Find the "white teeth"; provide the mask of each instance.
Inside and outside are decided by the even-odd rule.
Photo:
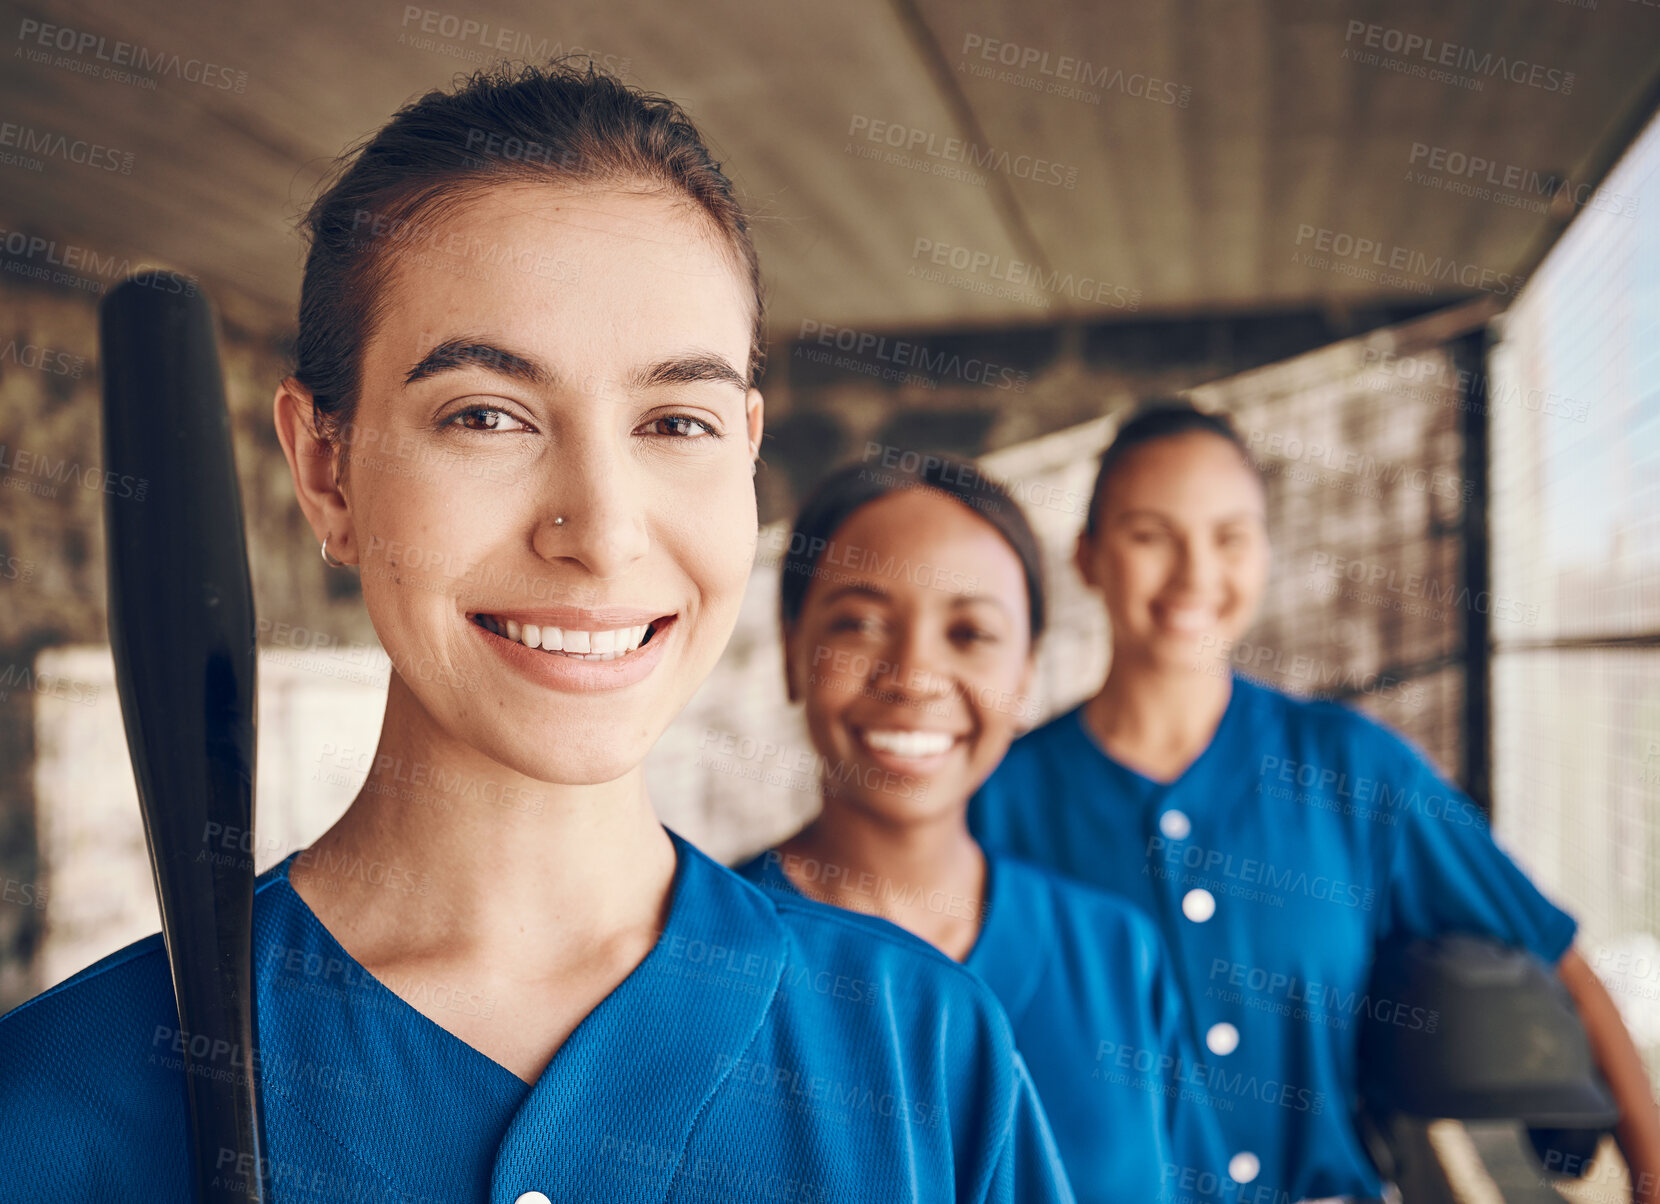
[[[521,624],[515,620],[481,614],[476,616],[480,625],[495,633],[527,647],[597,660],[611,660],[639,649],[651,624],[595,632],[563,629],[547,625]]]
[[[863,733],[864,742],[875,750],[906,757],[926,757],[943,753],[953,745],[955,738],[948,733],[927,731],[885,730],[868,730]]]

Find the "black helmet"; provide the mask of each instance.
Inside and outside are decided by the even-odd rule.
[[[1588,1040],[1566,989],[1541,961],[1526,951],[1456,933],[1433,940],[1389,941],[1378,947],[1361,1035],[1362,1097],[1374,1113],[1460,1119],[1517,1119],[1530,1127],[1590,1130],[1610,1129],[1618,1120],[1618,1107],[1593,1063]]]

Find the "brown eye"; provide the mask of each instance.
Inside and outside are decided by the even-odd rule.
[[[690,438],[719,437],[717,432],[708,424],[698,419],[685,415],[670,415],[652,420],[647,424],[647,428],[657,428],[652,432],[671,438]]]
[[[489,431],[503,431],[515,429],[528,429],[508,412],[495,407],[473,406],[458,411],[447,420],[445,425],[456,425],[463,429],[482,432]],[[509,427],[508,423],[516,424]]]
[[[879,631],[880,625],[877,619],[861,616],[843,616],[831,622],[828,629],[833,633],[850,632],[865,635],[874,635]]]

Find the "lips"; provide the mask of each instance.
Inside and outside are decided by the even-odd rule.
[[[852,733],[864,757],[879,765],[903,772],[930,772],[941,766],[965,739],[965,735],[938,730],[885,726],[852,727]]]
[[[956,738],[949,733],[932,731],[895,729],[867,729],[860,732],[860,736],[868,746],[878,751],[909,758],[921,758],[942,754],[954,744]]]
[[[1153,607],[1154,616],[1160,625],[1169,630],[1181,633],[1203,633],[1213,628],[1219,620],[1220,612],[1218,607],[1206,604],[1185,603],[1181,604],[1161,603]]]
[[[536,623],[493,614],[475,614],[472,621],[494,634],[533,650],[591,660],[613,660],[638,650],[655,633],[657,620],[617,627],[599,627],[557,626],[551,623]]]
[[[674,613],[653,617],[641,611],[578,612],[566,609],[557,611],[470,612],[465,615],[467,626],[508,666],[538,687],[584,694],[623,688],[644,680],[664,658],[667,647],[675,642],[680,620]],[[566,645],[588,645],[586,653]],[[546,648],[547,643],[560,644],[559,649]],[[535,646],[527,642],[534,633]]]

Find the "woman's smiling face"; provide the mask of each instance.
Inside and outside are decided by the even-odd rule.
[[[761,435],[761,397],[747,386],[753,300],[718,232],[692,203],[662,192],[570,191],[536,183],[473,189],[404,253],[395,243],[381,315],[364,349],[349,465],[336,503],[307,505],[314,526],[333,535],[331,551],[359,564],[369,616],[401,680],[438,728],[501,764],[542,782],[598,783],[633,770],[714,665],[729,638],[749,576],[757,532],[751,461]]]
[[[1132,450],[1113,471],[1098,505],[1095,533],[1080,535],[1075,560],[1087,583],[1102,592],[1109,616],[1115,657],[1128,656],[1166,668],[1202,669],[1223,658],[1253,620],[1265,590],[1269,560],[1263,481],[1228,440],[1206,432],[1189,432],[1155,440]]]
[[[786,669],[791,697],[804,701],[809,731],[823,762],[825,806],[852,805],[892,822],[914,822],[960,814],[969,796],[1003,756],[1023,715],[1033,666],[1028,595],[1021,559],[999,531],[961,502],[932,490],[908,488],[879,498],[856,509],[828,541],[786,641]]]

